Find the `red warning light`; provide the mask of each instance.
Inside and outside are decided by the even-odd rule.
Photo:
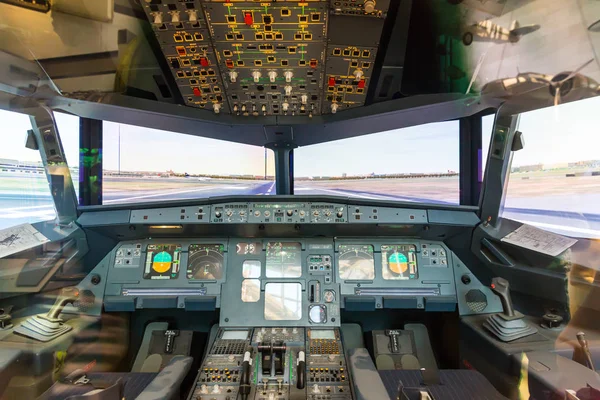
[[[200,62],[203,67],[207,67],[209,66],[209,62],[207,58],[205,57],[201,57]]]
[[[199,97],[203,96],[202,95],[202,94],[199,88],[198,87],[194,87],[193,90],[194,96]]]
[[[364,79],[362,80],[360,80],[358,84],[358,88],[360,89],[364,89],[365,87],[365,85],[366,83]]]
[[[330,77],[328,81],[328,86],[332,87],[335,86],[335,79],[334,77]]]
[[[252,13],[245,13],[244,18],[245,24],[249,26],[253,24],[253,18]]]

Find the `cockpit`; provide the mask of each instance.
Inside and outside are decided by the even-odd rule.
[[[600,399],[600,177],[600,62],[599,3],[593,1],[505,0],[0,0],[0,399],[139,400],[456,400],[587,400]]]

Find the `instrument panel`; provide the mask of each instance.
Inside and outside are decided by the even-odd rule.
[[[141,4],[184,101],[187,106],[244,117],[253,116],[302,115],[310,117],[364,105],[390,0],[351,0],[342,2],[331,0],[290,0],[263,2],[238,0],[147,0]]]
[[[275,238],[151,239],[121,243],[112,251],[105,295],[105,308],[109,311],[132,311],[145,308],[182,308],[188,310],[221,309],[220,325],[224,327],[245,326],[312,326],[333,327],[340,326],[341,309],[366,311],[381,308],[401,308],[443,311],[453,311],[457,305],[456,286],[460,279],[455,277],[453,256],[442,242],[403,238],[316,238]]]

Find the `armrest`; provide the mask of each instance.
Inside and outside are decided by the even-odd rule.
[[[355,348],[348,351],[349,357],[350,368],[352,375],[352,379],[357,400],[374,400],[389,399],[390,397],[372,360],[366,348]]]
[[[171,399],[175,397],[179,392],[181,384],[187,375],[191,367],[193,361],[193,357],[175,356],[171,360],[143,391],[135,400],[150,400]]]
[[[587,387],[588,385],[596,389],[600,389],[600,375],[593,371],[572,360],[551,352],[535,351],[526,353],[528,360],[528,372],[529,388],[532,395],[552,392],[563,398],[567,389],[577,391]],[[512,356],[519,359],[519,365],[521,360],[521,354],[516,354]]]

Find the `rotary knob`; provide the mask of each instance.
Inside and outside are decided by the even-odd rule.
[[[287,210],[286,212],[287,216],[291,217],[293,214],[293,210]]]
[[[542,321],[543,319],[542,326],[549,329],[553,329],[559,327],[564,319],[560,315],[549,313],[548,313],[544,315],[543,314]]]
[[[229,72],[230,81],[233,83],[235,83],[237,79],[238,75],[238,72],[234,71],[230,71],[232,72]]]
[[[287,96],[290,96],[292,92],[292,86],[288,85],[287,84],[284,88],[286,97]]]
[[[254,82],[257,83],[258,83],[262,75],[260,71],[254,71],[252,74]]]
[[[372,0],[365,0],[363,6],[364,9],[366,13],[370,13],[374,12],[376,3]]]
[[[276,79],[277,75],[277,72],[275,71],[270,71],[268,74],[269,78],[271,83],[274,83]]]
[[[220,211],[216,211],[215,213],[215,217],[217,218],[221,218],[222,214]]]
[[[287,83],[291,82],[293,76],[293,72],[291,71],[286,71],[284,74],[285,80]]]

